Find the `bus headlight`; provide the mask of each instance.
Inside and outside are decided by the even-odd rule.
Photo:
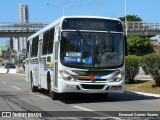
[[[118,82],[122,80],[124,76],[124,73],[120,73],[118,74],[111,79],[110,82]]]
[[[63,70],[61,70],[59,71],[62,76],[64,80],[73,81],[74,79],[70,74]]]

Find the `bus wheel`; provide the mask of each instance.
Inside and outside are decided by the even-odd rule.
[[[30,77],[31,77],[31,91],[33,92],[37,92],[38,91],[38,87],[36,86],[34,86],[32,73]]]
[[[54,100],[58,99],[58,93],[57,93],[53,91],[52,90],[51,81],[49,84],[49,94],[52,100]]]

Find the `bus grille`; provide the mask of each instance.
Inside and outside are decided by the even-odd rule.
[[[82,88],[85,89],[103,89],[104,85],[97,85],[85,84],[81,84]]]
[[[91,81],[91,79],[76,79],[79,81]],[[95,79],[95,81],[98,81],[96,82],[101,81],[107,81],[107,79]]]

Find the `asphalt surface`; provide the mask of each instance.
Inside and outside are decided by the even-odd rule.
[[[33,117],[27,118],[23,118],[19,117],[13,118],[4,118],[0,117],[0,120],[16,119],[34,119],[32,120],[42,119],[46,120],[51,119],[66,119],[91,120],[97,120],[102,119],[106,120],[108,118],[113,119],[111,120],[118,119],[128,119],[128,120],[132,119],[136,120],[143,119],[151,119],[160,119],[160,118],[156,117],[157,112],[154,111],[159,111],[157,115],[160,115],[160,97],[157,97],[142,95],[136,93],[130,92],[126,92],[122,94],[109,94],[107,98],[102,98],[95,96],[87,94],[72,94],[62,95],[61,99],[52,101],[48,95],[47,91],[43,90],[38,92],[32,93],[30,89],[30,84],[25,82],[24,75],[20,74],[11,74],[1,73],[0,76],[0,111],[9,111],[16,112],[14,111],[23,112],[41,112],[44,117],[40,118]],[[149,113],[156,114],[152,117],[145,117],[141,116],[128,117],[124,117],[123,114],[128,114],[127,110],[130,113],[141,115],[144,111],[148,111],[144,113],[145,114]],[[122,113],[123,113],[121,117],[118,116]],[[112,112],[115,111],[117,112]],[[50,115],[51,117],[48,116]],[[50,118],[53,117],[55,118]]]

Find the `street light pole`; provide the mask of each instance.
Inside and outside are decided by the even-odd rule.
[[[125,7],[124,5],[125,9],[124,7],[125,17],[125,27],[126,37],[127,35],[128,26],[127,21],[127,7],[126,3],[127,4],[126,0],[124,0],[125,4]]]
[[[75,6],[80,4],[45,4],[51,6],[55,6],[60,7],[62,12],[62,16],[64,16],[64,7],[69,6]]]

